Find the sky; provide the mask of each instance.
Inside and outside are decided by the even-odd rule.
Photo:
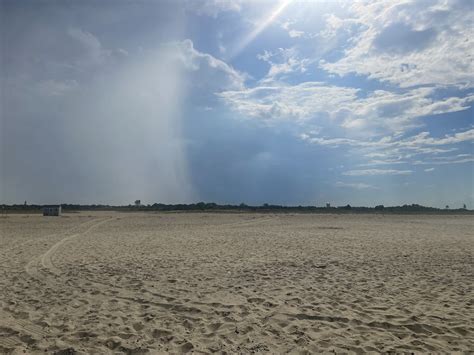
[[[232,204],[343,205],[361,206],[417,204],[439,207],[474,207],[474,93],[473,34],[474,4],[471,0],[409,1],[316,1],[184,0],[91,1],[0,0],[0,203],[35,203],[128,204],[139,198],[144,203],[189,203],[201,201]]]

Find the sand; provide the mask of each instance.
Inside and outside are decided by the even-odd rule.
[[[124,353],[128,354],[182,352],[271,353],[358,352],[465,352],[474,350],[474,220],[472,216],[256,214],[211,214],[169,213],[155,214],[82,212],[56,217],[44,217],[37,215],[11,215],[0,219],[0,353]]]

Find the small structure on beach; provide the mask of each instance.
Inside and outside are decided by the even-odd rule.
[[[43,206],[43,216],[60,216],[61,214],[61,206],[59,205],[52,205],[50,206]]]
[[[331,206],[329,202],[327,203],[326,204],[326,208],[331,208]]]

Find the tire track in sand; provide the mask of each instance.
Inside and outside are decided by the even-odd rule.
[[[95,223],[90,226],[82,232],[73,234],[66,237],[62,239],[55,244],[47,251],[43,254],[37,257],[32,260],[26,265],[25,270],[29,275],[35,278],[39,277],[39,267],[41,266],[54,275],[58,275],[62,272],[57,268],[52,261],[53,254],[62,246],[72,239],[89,232],[95,228],[113,219],[114,218],[108,218],[106,219],[101,219]],[[83,226],[92,221],[88,221],[75,228]]]
[[[39,243],[61,234],[62,233],[54,233],[41,237],[38,239],[29,239],[23,242],[4,249],[0,250],[0,265],[4,266],[4,265],[10,261],[8,258],[13,251],[20,249],[31,244]],[[97,220],[98,219],[93,219],[81,223],[64,231],[63,234],[68,234],[88,224]]]

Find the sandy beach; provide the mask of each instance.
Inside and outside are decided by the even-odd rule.
[[[123,354],[196,352],[240,353],[389,352],[465,352],[474,350],[474,220],[472,216],[422,215],[350,215],[195,213],[140,213],[83,212],[54,217],[35,215],[11,215],[0,219],[0,353],[72,353]]]

